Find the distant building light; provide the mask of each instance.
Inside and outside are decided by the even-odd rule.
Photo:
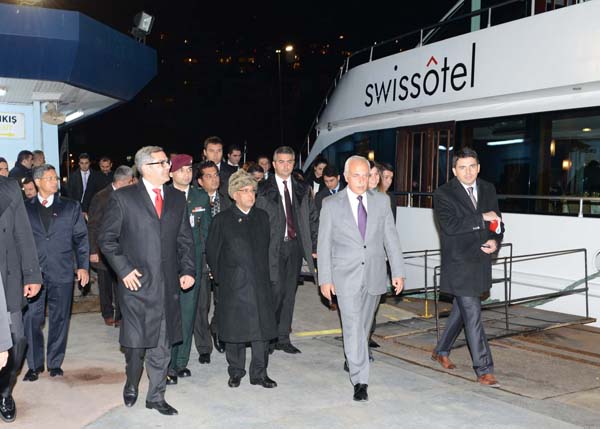
[[[515,144],[523,143],[525,139],[520,138],[518,139],[501,140],[499,141],[487,142],[487,146],[497,146]]]
[[[562,169],[566,171],[570,169],[572,165],[572,161],[568,159],[566,159],[562,161]]]
[[[83,110],[78,110],[76,111],[71,113],[67,115],[66,114],[65,121],[67,123],[75,120],[81,117],[85,114]]]
[[[346,37],[344,35],[340,35],[339,38],[341,40],[342,40]]]
[[[285,51],[288,52],[292,52],[294,50],[294,46],[292,45],[286,45],[285,47]]]
[[[184,44],[188,44],[188,39],[184,39]]]
[[[587,133],[587,132],[591,132],[592,130],[591,128],[587,127],[584,128],[583,127],[581,131]],[[1,96],[1,92],[0,94]]]

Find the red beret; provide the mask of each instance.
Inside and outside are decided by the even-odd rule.
[[[193,160],[192,156],[185,154],[176,154],[171,157],[171,172],[174,172],[178,170],[182,167],[185,166],[191,166],[193,162]]]

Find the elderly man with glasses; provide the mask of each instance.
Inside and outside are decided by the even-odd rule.
[[[125,351],[127,380],[123,392],[123,400],[127,407],[133,406],[137,400],[139,383],[145,362],[149,383],[146,399],[146,408],[155,409],[162,414],[169,415],[177,414],[177,410],[167,403],[164,398],[168,368],[171,357],[170,346],[182,341],[181,314],[179,302],[181,289],[186,290],[194,285],[195,267],[195,252],[192,231],[188,217],[185,194],[175,188],[164,186],[168,182],[171,164],[162,148],[154,146],[140,148],[135,157],[135,164],[143,179],[137,184],[119,189],[112,193],[109,203],[114,208],[105,214],[98,239],[100,249],[117,275],[119,282],[117,293],[122,315],[120,341]]]

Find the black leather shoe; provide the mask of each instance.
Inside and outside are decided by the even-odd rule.
[[[177,371],[177,376],[182,378],[189,377],[191,376],[191,372],[188,368],[184,368]]]
[[[210,334],[212,335],[214,347],[219,353],[224,353],[225,349],[225,344],[221,341],[219,340],[217,334],[215,333]]]
[[[293,354],[297,354],[301,353],[301,351],[290,343],[278,343],[275,345],[275,349],[283,351],[286,353]]]
[[[13,422],[16,418],[16,406],[12,396],[8,395],[10,396],[0,398],[0,417],[3,421],[8,422]]]
[[[378,343],[371,339],[369,341],[369,347],[372,348],[378,348],[381,346]]]
[[[209,364],[211,361],[210,353],[203,353],[199,355],[199,363],[204,364]]]
[[[353,397],[354,401],[363,402],[369,401],[368,400],[368,395],[367,391],[368,385],[366,384],[358,384],[354,385],[354,393]]]
[[[229,380],[228,381],[228,386],[232,388],[236,388],[240,386],[241,378],[240,376],[230,376]]]
[[[45,369],[41,368],[36,368],[38,369],[28,369],[23,379],[23,381],[29,381],[34,382],[32,381],[37,381],[39,377],[39,374]]]
[[[175,375],[167,375],[166,385],[174,385],[178,384],[178,377]]]
[[[160,413],[164,415],[177,415],[178,411],[167,403],[165,400],[158,402],[154,402],[146,401],[146,408],[150,409],[154,409],[156,410]]]
[[[126,407],[131,407],[136,403],[138,396],[138,389],[135,387],[131,385],[126,384],[124,387],[123,392],[123,397],[124,403]]]
[[[277,383],[273,380],[271,379],[267,376],[264,377],[264,378],[256,380],[250,380],[250,384],[255,385],[260,385],[265,388],[272,388],[277,387]]]
[[[344,363],[343,368],[345,372],[349,372],[349,369],[347,361],[344,361]]]
[[[49,373],[50,377],[63,376],[64,374],[63,370],[60,368],[51,368],[53,369],[49,369]]]

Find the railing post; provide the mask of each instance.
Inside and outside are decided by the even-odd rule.
[[[412,193],[409,192],[407,196],[407,206],[408,208],[412,207]]]
[[[372,61],[374,46],[371,46],[370,50],[369,61],[370,62]]]
[[[349,61],[350,57],[347,57],[346,60],[345,69],[345,73],[349,72],[348,71],[349,65]]]
[[[428,265],[427,260],[428,262],[428,250],[425,250],[424,259],[424,276],[425,294],[424,313],[422,317],[426,318],[430,318],[433,316],[429,313],[428,302],[428,278],[427,273]]]
[[[437,268],[439,267],[435,267],[434,270],[434,309],[435,313],[436,331],[437,342],[439,342],[440,333],[439,330],[439,313],[438,300],[437,279]]]
[[[582,218],[583,216],[583,198],[582,198],[578,201],[580,202],[579,207],[579,212],[578,217]]]
[[[507,332],[509,329],[509,315],[508,311],[509,305],[508,296],[507,275],[507,260],[505,256],[503,265],[504,273],[504,283],[505,305],[505,325]]]
[[[584,253],[584,257],[585,275],[585,293],[586,301],[585,299],[586,305],[586,318],[589,318],[589,297],[588,292],[589,294],[588,281],[588,272],[587,253],[587,249],[583,249]]]
[[[531,0],[531,5],[530,16],[533,16],[535,13],[535,0]]]
[[[488,10],[488,19],[487,28],[490,28],[491,26],[491,18],[492,10],[490,7]]]
[[[421,27],[420,32],[420,37],[419,46],[423,46],[423,30]]]

